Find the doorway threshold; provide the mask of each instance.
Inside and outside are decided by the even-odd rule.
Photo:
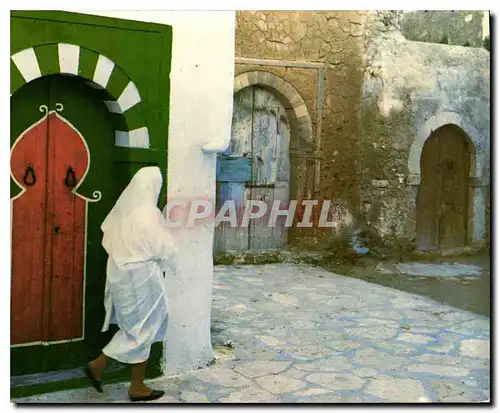
[[[64,390],[87,387],[91,387],[89,381],[82,367],[72,369],[40,373],[27,374],[16,376],[11,376],[10,380],[11,394],[11,399]],[[130,369],[127,365],[113,361],[114,362],[110,362],[105,372],[106,376],[106,384],[124,381],[129,379],[130,375]]]

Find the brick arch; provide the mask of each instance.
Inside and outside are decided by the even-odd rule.
[[[274,92],[285,108],[290,121],[291,131],[291,151],[295,150],[299,150],[307,152],[314,152],[314,147],[312,125],[311,119],[306,104],[298,91],[290,84],[278,76],[266,71],[257,70],[242,73],[235,77],[234,84],[234,94],[246,87],[253,86],[262,86],[270,89]]]
[[[44,76],[56,74],[78,76],[91,87],[95,89],[110,113],[115,130],[115,142],[116,146],[150,148],[149,135],[139,90],[133,81],[117,64],[107,57],[92,50],[81,46],[63,43],[48,43],[21,50],[11,55],[11,95],[27,83]]]

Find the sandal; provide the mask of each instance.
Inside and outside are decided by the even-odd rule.
[[[163,391],[157,390],[153,390],[149,395],[145,396],[139,396],[137,397],[133,396],[129,396],[130,400],[133,402],[148,401],[152,401],[160,398],[166,393]]]

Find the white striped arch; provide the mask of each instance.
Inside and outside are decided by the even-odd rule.
[[[111,114],[115,130],[115,145],[125,147],[150,148],[149,133],[146,124],[144,111],[140,94],[136,85],[118,65],[107,57],[87,48],[77,45],[62,43],[51,43],[36,46],[19,51],[11,55],[11,95],[27,83],[44,76],[55,74],[78,76],[84,79],[88,85],[95,89],[102,99]]]

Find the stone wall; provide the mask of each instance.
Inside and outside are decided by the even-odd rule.
[[[357,213],[360,197],[360,133],[358,115],[361,107],[363,36],[366,12],[305,12],[283,11],[275,12],[241,11],[237,13],[236,36],[236,75],[252,71],[267,71],[279,76],[296,89],[305,102],[312,126],[309,138],[302,141],[295,139],[292,120],[291,162],[292,176],[292,199],[328,199],[338,206],[334,212],[343,225],[348,227]],[[310,246],[316,243],[323,244],[322,237],[332,238],[332,229],[317,231],[308,229],[295,229],[289,233],[289,242],[295,244],[302,242]],[[266,62],[255,62],[250,59],[266,60]]]
[[[423,144],[432,131],[447,123],[454,123],[467,133],[474,145],[476,169],[471,172],[471,191],[475,193],[475,203],[481,202],[482,193],[489,185],[490,121],[490,78],[489,74],[490,56],[485,49],[406,41],[398,30],[402,15],[383,16],[375,14],[369,15],[366,34],[365,77],[363,86],[362,141],[362,194],[361,209],[365,215],[368,225],[374,227],[382,238],[393,245],[412,246],[416,235],[415,221],[416,197],[420,176],[420,155]],[[483,236],[480,228],[486,220],[484,211],[475,210],[473,219],[475,226],[473,230],[476,241]]]
[[[415,41],[464,46],[479,47],[483,47],[483,38],[487,35],[483,31],[483,11],[436,10],[428,10],[426,11],[415,11],[403,13],[402,24],[402,32],[406,39]]]
[[[409,41],[402,35],[405,13],[398,11],[344,12],[295,12],[291,11],[269,12],[243,11],[236,14],[236,75],[248,84],[255,84],[256,71],[270,72],[289,84],[303,99],[305,110],[300,110],[301,119],[294,119],[297,109],[288,103],[292,132],[291,147],[291,199],[325,199],[333,201],[334,207],[331,215],[341,226],[334,230],[293,229],[289,235],[289,244],[312,246],[352,245],[354,238],[370,247],[379,244],[412,248],[416,234],[416,195],[418,191],[420,154],[423,144],[433,128],[440,127],[442,122],[454,123],[465,131],[474,143],[481,168],[473,173],[471,187],[474,199],[474,238],[481,238],[481,224],[488,237],[489,225],[483,225],[488,213],[490,100],[489,55],[484,49]]]

